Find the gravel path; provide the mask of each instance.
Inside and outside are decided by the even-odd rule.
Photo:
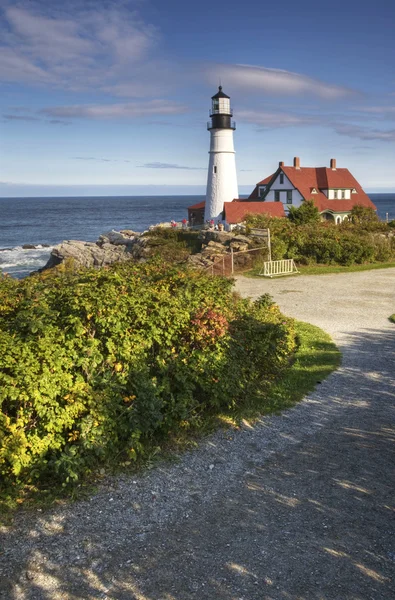
[[[322,383],[305,401],[281,416],[262,419],[253,427],[246,426],[237,432],[219,432],[205,441],[198,450],[184,455],[177,463],[165,465],[133,480],[125,478],[111,480],[92,499],[49,511],[18,515],[13,526],[1,528],[0,571],[0,597],[9,600],[31,599],[184,600],[391,600],[395,597],[395,503],[394,499],[395,385],[394,376],[395,328],[386,318],[395,311],[395,269],[348,274],[267,280],[237,279],[237,289],[243,294],[255,297],[265,292],[271,293],[285,313],[315,324],[329,331],[343,351],[343,366]]]

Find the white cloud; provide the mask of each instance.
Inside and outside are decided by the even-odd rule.
[[[242,90],[247,93],[254,92],[262,92],[282,96],[306,95],[311,94],[327,100],[333,100],[345,97],[355,93],[350,89],[345,87],[327,83],[301,74],[284,70],[250,65],[238,64],[232,65],[219,64],[211,66],[207,70],[207,76],[210,82],[214,85],[218,82],[218,75],[220,74],[222,80],[228,89],[232,88]]]
[[[37,117],[34,117],[30,115],[25,115],[3,114],[3,119],[7,121],[37,121],[41,120]]]
[[[334,127],[336,132],[340,135],[342,135],[360,139],[363,140],[374,140],[391,142],[395,142],[395,130],[381,130],[368,128],[360,126],[345,124],[336,124]]]
[[[28,4],[20,3],[15,6],[9,5],[5,8],[0,26],[0,80],[8,82],[24,82],[57,86],[72,90],[103,89],[119,95],[132,96],[143,96],[163,88],[160,74],[166,71],[164,61],[159,62],[153,57],[160,35],[155,27],[143,21],[136,12],[120,3],[113,3],[100,10],[91,3],[67,3],[68,12],[51,3],[41,3],[34,0]],[[158,73],[156,89],[152,82],[152,74]]]
[[[239,110],[237,114],[239,119],[246,122],[251,123],[263,128],[272,129],[287,127],[304,126],[316,126],[327,127],[333,130],[339,135],[351,137],[367,141],[371,140],[384,141],[390,142],[395,141],[395,130],[390,130],[370,128],[365,126],[343,122],[344,118],[352,119],[361,118],[356,115],[350,114],[339,118],[339,116],[321,112],[321,114],[307,115],[303,113],[290,112],[270,110]]]
[[[261,111],[257,110],[239,110],[237,113],[238,119],[261,126],[269,128],[276,128],[294,126],[302,126],[320,123],[317,117],[301,114],[264,110]]]
[[[103,162],[115,162],[120,163],[118,162],[126,163],[130,163],[131,161],[127,159],[112,159],[106,158],[86,157],[82,157],[76,156],[78,157],[73,157],[74,160],[92,161]]]
[[[179,114],[187,111],[187,107],[178,104],[174,102],[163,100],[149,100],[151,101],[129,103],[90,105],[77,105],[49,107],[41,110],[40,112],[45,115],[50,117],[71,118],[110,119],[114,119],[135,118],[156,115],[166,115]]]
[[[171,169],[192,170],[205,170],[206,172],[206,167],[193,167],[170,163],[154,162],[150,162],[152,163],[146,163],[138,166],[142,168],[157,169]]]

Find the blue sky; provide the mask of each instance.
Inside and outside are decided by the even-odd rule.
[[[240,193],[250,192],[256,182],[273,172],[281,159],[290,165],[294,156],[300,156],[302,166],[324,166],[333,156],[341,167],[348,167],[368,191],[395,191],[395,3],[391,0],[378,0],[368,4],[355,0],[320,2],[309,0],[284,0],[278,4],[255,0],[189,3],[178,0],[65,0],[61,3],[45,0],[0,1],[0,196],[42,195],[199,193],[205,190],[209,137],[206,127],[211,98],[220,82],[231,97],[236,122],[235,143]]]

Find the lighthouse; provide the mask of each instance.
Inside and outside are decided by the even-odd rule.
[[[207,127],[210,132],[210,140],[209,161],[204,221],[211,220],[217,222],[222,220],[222,214],[224,207],[224,202],[229,202],[238,197],[238,192],[233,134],[236,127],[232,118],[233,114],[230,104],[230,98],[222,90],[222,86],[219,86],[219,90],[212,98],[212,104],[209,121]]]

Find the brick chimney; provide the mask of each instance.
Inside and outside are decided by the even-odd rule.
[[[336,170],[336,159],[332,158],[330,161],[330,167],[332,170]]]
[[[283,167],[284,166],[284,162],[282,161],[279,162],[279,167]]]
[[[294,157],[294,166],[296,169],[300,169],[300,158],[298,157]]]

